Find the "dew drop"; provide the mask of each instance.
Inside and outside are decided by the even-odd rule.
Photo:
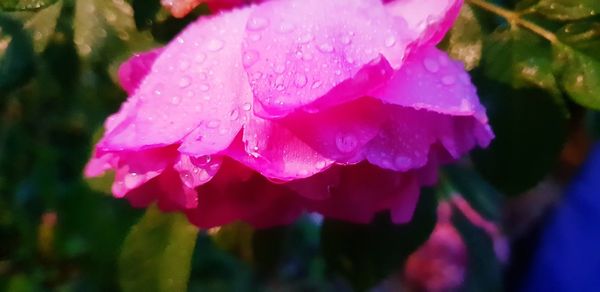
[[[207,44],[207,50],[215,52],[220,50],[224,47],[224,43],[222,40],[218,39],[214,38],[216,39],[211,39]]]
[[[322,83],[321,81],[316,81],[312,84],[312,88],[314,89],[318,89],[317,88],[321,87]]]
[[[242,109],[245,111],[250,111],[252,107],[250,103],[245,103],[242,105]]]
[[[194,61],[199,64],[203,63],[206,59],[206,55],[205,54],[200,52],[201,53],[199,53],[194,57]]]
[[[385,42],[385,46],[388,47],[393,47],[396,43],[396,38],[393,36],[389,36],[391,37],[386,38]]]
[[[218,120],[212,120],[207,123],[207,128],[214,129],[218,128],[220,124],[220,121]]]
[[[294,81],[295,86],[299,88],[303,88],[307,83],[307,77],[303,74],[296,74]]]
[[[202,167],[206,166],[212,161],[212,157],[209,155],[204,155],[196,157],[191,157],[191,161],[195,166]]]
[[[179,70],[184,71],[188,69],[190,65],[187,61],[180,61],[178,66]]]
[[[229,115],[231,120],[234,121],[238,119],[240,117],[240,113],[238,109],[233,109],[230,113]]]
[[[180,79],[178,84],[180,88],[184,88],[188,87],[191,83],[191,81],[189,77],[185,76]]]
[[[201,84],[199,87],[200,90],[204,92],[208,91],[210,89],[209,85],[205,84]]]
[[[446,75],[448,76],[444,76],[441,81],[445,85],[451,85],[455,84],[456,80],[456,78],[455,77],[451,75]]]
[[[252,17],[248,22],[246,27],[247,27],[248,30],[255,31],[261,30],[265,28],[269,25],[269,23],[268,19],[260,17]]]
[[[288,33],[296,29],[295,25],[292,23],[286,22],[282,22],[279,27],[279,32],[282,33]]]
[[[348,45],[350,44],[352,40],[351,40],[350,36],[345,35],[341,37],[340,38],[340,42],[344,45]]]
[[[424,58],[423,64],[426,70],[432,73],[435,73],[439,71],[439,64],[435,60],[430,58],[426,58],[425,60]]]
[[[320,161],[318,162],[317,162],[315,166],[316,166],[316,168],[320,170],[321,169],[322,169],[326,166],[326,162],[324,161]]]
[[[332,53],[334,51],[334,47],[330,44],[329,43],[325,43],[318,46],[318,50],[322,52],[323,53]]]
[[[181,171],[180,173],[180,177],[183,183],[187,186],[191,188],[195,187],[194,186],[194,182],[195,180],[192,174],[188,171]]]
[[[173,96],[171,99],[171,103],[174,105],[178,105],[180,104],[182,100],[181,97],[177,96]]]
[[[138,173],[130,173],[125,176],[124,181],[125,186],[130,189],[137,187],[143,180],[145,178],[141,175],[136,174]]]
[[[356,137],[352,134],[347,134],[341,133],[336,136],[336,145],[339,151],[343,153],[349,153],[353,151],[357,148],[358,144],[358,141]]]
[[[259,53],[257,51],[251,50],[247,50],[249,51],[245,51],[243,55],[243,64],[245,68],[247,68],[253,65],[258,61],[259,57]]]

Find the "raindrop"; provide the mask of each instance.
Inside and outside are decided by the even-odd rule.
[[[303,88],[307,83],[307,77],[303,74],[296,74],[294,81],[294,84],[299,88]]]
[[[318,46],[318,50],[324,53],[332,53],[334,51],[334,47],[332,45],[328,43],[325,43]]]
[[[184,88],[188,87],[191,83],[191,81],[189,77],[185,76],[180,79],[178,84],[180,88]]]
[[[243,55],[243,64],[245,68],[247,68],[253,65],[258,61],[259,57],[259,53],[257,51],[251,50],[247,50],[249,51],[245,51]]]
[[[224,46],[224,42],[222,40],[218,39],[211,39],[207,44],[207,48],[209,51],[213,51],[213,52],[221,50]]]
[[[349,45],[351,43],[351,39],[350,36],[345,35],[340,38],[340,42],[344,45]]]
[[[194,186],[194,180],[195,182],[193,175],[188,171],[183,170],[185,171],[180,171],[180,176],[183,183],[187,186],[191,188],[195,187]]]
[[[177,96],[173,96],[171,99],[171,103],[174,105],[178,105],[180,104],[182,100],[181,97]]]
[[[245,111],[250,111],[252,107],[250,103],[245,103],[242,105],[242,109]]]
[[[312,84],[312,88],[314,89],[318,89],[317,88],[321,87],[322,83],[321,81],[316,81]]]
[[[261,30],[265,28],[269,25],[269,23],[268,19],[260,17],[253,17],[248,21],[247,25],[247,29],[249,30],[256,31]]]
[[[456,78],[455,77],[451,75],[447,75],[442,78],[442,83],[445,85],[451,85],[455,84],[456,80]]]
[[[296,28],[294,24],[292,23],[286,22],[282,22],[279,27],[279,32],[284,33],[288,33],[292,31]]]
[[[199,64],[204,62],[206,60],[206,56],[205,54],[200,52],[201,53],[199,53],[195,56],[194,61]]]
[[[233,109],[230,113],[229,115],[231,120],[234,121],[238,119],[240,115],[240,113],[238,109]]]
[[[339,151],[343,153],[349,153],[353,151],[357,148],[358,144],[358,141],[356,137],[352,134],[345,134],[341,133],[336,136],[336,145]]]
[[[423,64],[426,70],[432,73],[435,73],[439,71],[439,64],[434,60],[430,58],[426,58],[423,62]]]
[[[209,85],[205,84],[201,84],[199,87],[200,90],[204,92],[208,91],[210,89]]]
[[[206,166],[212,161],[212,157],[209,155],[201,155],[203,156],[195,157],[191,157],[191,161],[195,166],[202,167]]]
[[[316,166],[317,169],[322,169],[326,166],[326,162],[324,161],[320,161],[318,162],[317,162],[315,166]]]
[[[220,121],[218,120],[212,120],[207,123],[207,127],[211,129],[215,129],[219,127],[220,123]]]
[[[396,43],[396,38],[393,36],[389,36],[391,37],[386,38],[385,42],[385,46],[388,47],[393,47]]]

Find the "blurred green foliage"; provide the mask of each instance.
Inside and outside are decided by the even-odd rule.
[[[426,240],[433,227],[436,200],[459,192],[485,217],[499,224],[501,218],[502,194],[516,196],[530,189],[556,170],[563,148],[578,117],[584,116],[590,137],[600,137],[600,79],[600,2],[596,0],[467,0],[458,21],[441,46],[470,70],[497,136],[490,149],[473,154],[474,168],[469,164],[446,168],[440,187],[423,196],[414,220],[406,225],[392,226],[385,213],[370,225],[363,226],[328,220],[322,223],[308,215],[292,226],[257,231],[241,223],[198,232],[180,215],[162,214],[153,209],[144,212],[129,207],[127,203],[110,197],[110,177],[84,181],[81,172],[104,119],[118,108],[126,95],[117,87],[115,73],[120,62],[132,54],[167,42],[190,22],[209,11],[203,5],[183,20],[173,18],[160,8],[159,0],[0,0],[0,86],[0,291],[109,291],[121,289],[127,291],[216,291],[293,290],[327,291],[369,288],[389,275],[397,274],[407,256]],[[455,223],[468,244],[469,268],[465,291],[501,291],[501,265],[495,258],[489,238],[460,215]]]

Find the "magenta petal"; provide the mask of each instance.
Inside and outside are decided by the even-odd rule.
[[[310,178],[305,183],[320,185],[331,195],[323,200],[314,200],[309,203],[309,210],[317,211],[328,217],[360,223],[369,223],[375,214],[382,211],[391,211],[393,222],[398,223],[405,223],[411,219],[418,200],[420,184],[418,176],[411,172],[401,173],[383,169],[364,163],[353,166],[333,168],[327,171],[338,171],[340,177],[326,183],[321,178],[318,182]]]
[[[245,45],[242,52],[245,67],[249,77],[257,106],[255,110],[258,115],[264,117],[272,117],[283,116],[302,106],[309,105],[346,80],[355,77],[360,70],[382,55],[394,69],[400,66],[410,39],[415,39],[409,33],[402,20],[388,15],[380,0],[290,0],[288,1],[270,1],[256,7],[246,26]],[[346,85],[345,95],[356,95],[343,97],[357,98],[362,96],[362,90],[354,90],[351,83]],[[373,66],[373,73],[379,74],[378,66]],[[358,82],[358,89],[365,84]],[[339,102],[343,102],[340,97],[336,95]]]
[[[155,61],[162,52],[163,48],[159,48],[150,51],[136,54],[123,63],[119,68],[118,73],[119,81],[124,90],[129,94],[133,94],[135,90],[150,71]]]
[[[208,156],[192,157],[185,155],[181,155],[179,159],[174,165],[174,169],[178,171],[182,182],[189,188],[195,188],[210,181],[216,174],[220,167],[222,162],[222,158],[217,156]]]
[[[180,35],[164,49],[152,67],[152,73],[147,76],[130,99],[136,101],[136,111],[108,133],[100,143],[100,147],[106,150],[137,149],[174,144],[180,141],[196,128],[194,135],[186,138],[181,147],[183,152],[192,156],[208,155],[226,148],[242,126],[243,115],[239,114],[239,107],[247,102],[251,102],[250,89],[244,72],[241,68],[241,44],[243,29],[250,11],[246,9],[223,14],[210,18],[203,18],[192,24]]]
[[[440,41],[451,27],[458,15],[463,4],[463,0],[384,0],[387,11],[391,14],[400,17],[405,20],[409,27],[419,38],[418,44],[422,45],[435,45]]]
[[[304,178],[320,172],[332,165],[334,161],[325,157],[296,136],[295,134],[278,123],[269,120],[265,120],[254,116],[245,126],[242,137],[238,138],[227,151],[228,156],[255,170],[265,176],[271,179],[283,181],[287,181],[300,178]]]

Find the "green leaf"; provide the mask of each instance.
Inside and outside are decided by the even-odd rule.
[[[196,227],[192,226],[182,214],[169,214],[163,213],[154,207],[150,207],[142,218],[132,229],[126,239],[119,260],[120,284],[123,291],[186,291],[192,256],[198,231]]]
[[[34,48],[36,52],[42,52],[45,48],[55,31],[56,25],[62,9],[62,3],[60,1],[55,4],[48,7],[38,12],[33,16],[26,21],[25,27],[30,33],[33,37]]]
[[[558,44],[554,47],[555,57],[555,65],[557,69],[557,75],[560,79],[560,84],[567,94],[577,103],[585,107],[600,110],[600,60],[595,59],[579,51],[565,45]]]
[[[34,70],[33,53],[33,49],[31,41],[28,35],[24,32],[23,28],[19,22],[1,14],[0,17],[0,95],[24,84],[32,77]]]
[[[161,9],[160,0],[132,0],[132,7],[134,11],[134,18],[136,26],[138,30],[142,30],[151,28],[155,21],[158,13]]]
[[[533,33],[515,27],[510,29],[502,30],[495,32],[489,36],[485,43],[484,50],[484,55],[482,64],[484,73],[487,77],[501,82],[516,88],[520,88],[535,87],[543,89],[555,96],[560,98],[560,91],[553,73],[552,52],[552,48],[548,42]]]
[[[538,12],[549,18],[562,21],[582,19],[593,16],[600,13],[600,1],[596,0],[542,0],[533,8]]]
[[[482,28],[472,8],[468,5],[464,5],[462,8],[459,16],[452,28],[446,36],[446,40],[443,45],[443,49],[448,52],[452,58],[462,61],[466,69],[470,70],[474,68],[479,64],[481,57],[483,42]]]
[[[477,86],[480,97],[487,110],[491,125],[494,130],[496,137],[488,149],[474,151],[472,156],[478,171],[497,188],[508,195],[516,195],[534,186],[548,174],[557,160],[566,138],[568,116],[562,104],[557,103],[555,99],[540,89],[532,88],[515,89],[510,86],[487,78],[479,74],[475,74],[474,82]]]
[[[0,10],[9,11],[18,11],[37,10],[54,4],[58,0],[2,0],[0,3]]]
[[[357,291],[368,289],[401,267],[408,256],[427,240],[435,225],[437,200],[433,193],[429,190],[422,193],[412,221],[406,224],[398,225],[391,223],[388,214],[379,214],[371,224],[356,224],[330,219],[325,220],[321,229],[321,249],[328,267],[329,268],[347,278]]]
[[[444,173],[454,192],[455,191],[459,194],[480,214],[489,220],[499,221],[502,216],[499,206],[503,203],[501,195],[475,171],[470,168],[457,165],[451,165],[444,168]]]

